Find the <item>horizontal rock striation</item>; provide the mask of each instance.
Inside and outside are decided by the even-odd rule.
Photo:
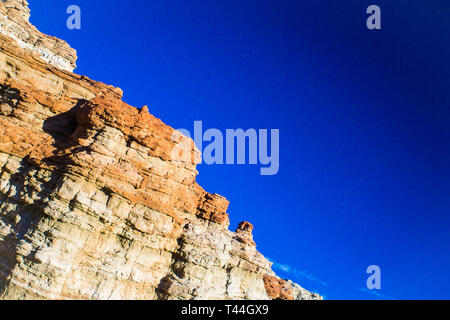
[[[76,68],[76,51],[69,46],[65,41],[40,33],[34,26],[29,23],[30,11],[26,0],[0,0],[0,33],[8,36],[14,39],[20,47],[24,48],[31,53],[39,57],[43,60],[63,70],[72,71]]]
[[[196,168],[200,155],[192,140],[182,136],[149,113],[146,106],[139,110],[122,102],[122,90],[69,72],[75,67],[75,52],[63,41],[43,35],[28,23],[29,13],[26,0],[4,1],[0,3],[0,295],[3,299],[320,299],[297,285],[277,278],[271,269],[271,263],[256,250],[250,222],[241,223],[235,233],[229,230],[228,201],[219,195],[208,193],[196,183]],[[186,161],[172,155],[187,146],[192,157]]]

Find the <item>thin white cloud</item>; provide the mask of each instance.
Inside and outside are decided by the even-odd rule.
[[[296,278],[302,279],[306,279],[310,281],[318,284],[325,288],[329,287],[328,286],[328,283],[318,278],[312,274],[305,270],[303,270],[284,264],[280,264],[270,259],[268,260],[273,263],[272,267],[279,270],[283,271],[283,272]]]
[[[374,296],[380,299],[385,300],[395,300],[395,298],[388,296],[379,292],[379,290],[372,290],[365,288],[358,288],[357,290]]]

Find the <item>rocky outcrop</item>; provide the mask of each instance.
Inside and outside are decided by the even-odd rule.
[[[69,46],[65,41],[40,33],[34,26],[29,23],[30,11],[26,0],[0,0],[0,32],[14,39],[19,46],[38,56],[43,60],[61,69],[69,71],[73,71],[77,65],[75,63],[77,58],[76,51]]]
[[[200,155],[193,142],[151,115],[146,106],[139,110],[122,102],[122,90],[69,72],[75,67],[76,53],[63,41],[43,35],[28,23],[29,11],[25,0],[0,1],[0,295],[2,299],[288,299],[320,299],[297,285],[277,278],[271,269],[271,263],[258,252],[252,236],[253,226],[248,222],[241,223],[235,233],[229,230],[228,201],[219,195],[208,193],[196,183],[196,168]],[[187,160],[175,156],[180,150],[191,155]]]

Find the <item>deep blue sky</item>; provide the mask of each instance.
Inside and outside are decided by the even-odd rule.
[[[276,271],[312,290],[316,290],[329,299],[377,299],[376,295],[361,291],[366,282],[366,268],[373,263],[382,269],[382,296],[400,299],[450,298],[450,163],[450,1],[425,1],[303,0],[291,1],[241,0],[223,1],[171,0],[145,1],[29,0],[32,11],[31,21],[43,32],[65,39],[79,52],[77,73],[123,88],[125,101],[135,106],[149,105],[150,112],[175,128],[192,129],[194,120],[202,120],[205,128],[280,128],[280,173],[275,176],[260,176],[257,166],[199,166],[199,183],[209,191],[225,195],[230,201],[231,230],[242,220],[250,220],[255,226],[255,239],[261,252],[279,264],[290,265],[290,272]],[[365,25],[366,9],[371,4],[380,5],[382,12],[382,31],[368,31]],[[66,7],[76,3],[82,8],[82,31],[71,31],[66,28]]]

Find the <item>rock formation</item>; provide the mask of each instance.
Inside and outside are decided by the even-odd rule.
[[[193,142],[151,115],[146,107],[139,110],[122,102],[122,90],[73,73],[77,54],[66,42],[42,34],[28,22],[29,12],[26,0],[0,0],[0,298],[5,299],[321,299],[318,295],[308,292],[297,285],[280,279],[271,271],[271,263],[258,252],[252,236],[253,226],[246,222],[240,224],[236,232],[229,231],[228,202],[224,197],[204,191],[196,182],[196,165],[200,155]],[[188,161],[176,160],[172,154],[182,144],[187,144],[193,157]]]

